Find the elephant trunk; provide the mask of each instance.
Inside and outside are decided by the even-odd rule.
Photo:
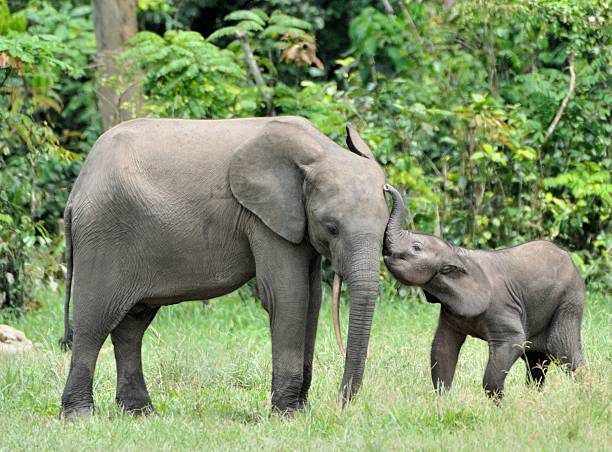
[[[350,271],[346,272],[350,302],[348,335],[344,373],[340,393],[340,405],[344,406],[357,392],[362,382],[368,347],[372,320],[379,287],[379,271],[380,263],[379,258],[380,248],[376,243],[371,246],[360,246],[350,263]]]
[[[399,238],[403,234],[402,223],[406,215],[406,209],[403,198],[396,189],[388,184],[385,184],[384,189],[385,191],[390,193],[393,200],[393,204],[392,208],[386,229],[383,247],[383,255],[392,255],[394,244],[398,242]]]

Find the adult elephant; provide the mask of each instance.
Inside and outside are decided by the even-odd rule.
[[[227,294],[255,277],[270,320],[273,365],[272,408],[286,414],[304,407],[311,381],[313,355],[321,297],[321,254],[330,259],[336,272],[349,283],[350,305],[348,344],[340,396],[342,403],[349,401],[361,385],[373,312],[379,285],[379,257],[388,214],[383,192],[384,175],[368,147],[353,129],[347,128],[349,153],[337,145],[304,119],[292,117],[219,120],[138,119],[121,124],[102,135],[92,149],[71,192],[65,212],[68,270],[65,310],[65,343],[71,338],[68,316],[71,280],[74,271],[74,340],[70,370],[62,398],[62,412],[66,418],[90,413],[93,409],[92,380],[99,349],[110,333],[113,342],[117,368],[117,402],[130,412],[141,413],[153,410],[142,372],[141,349],[143,334],[160,307],[194,299],[208,299]]]

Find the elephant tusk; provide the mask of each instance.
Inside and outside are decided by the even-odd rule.
[[[334,331],[338,349],[341,355],[346,358],[346,352],[343,343],[340,322],[340,304],[339,302],[342,284],[342,279],[335,273],[334,276],[332,291],[332,312]],[[368,347],[366,355],[366,359],[370,357],[370,342],[368,342]]]
[[[342,338],[340,324],[339,305],[339,301],[342,283],[342,279],[337,275],[339,274],[334,274],[334,277],[332,291],[332,312],[334,331],[337,344],[340,354],[344,357],[346,357],[346,354]]]

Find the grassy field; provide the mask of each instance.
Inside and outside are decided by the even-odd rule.
[[[336,351],[332,330],[329,296],[326,292],[320,320],[310,409],[289,422],[269,414],[271,365],[267,315],[256,301],[245,302],[233,295],[206,304],[191,302],[161,310],[144,340],[144,367],[150,393],[159,415],[146,418],[130,418],[114,406],[115,368],[111,340],[104,345],[98,363],[94,386],[97,414],[92,418],[72,424],[58,420],[59,402],[70,358],[56,346],[62,330],[60,295],[49,295],[42,308],[15,319],[0,312],[0,321],[22,329],[39,346],[34,352],[20,356],[0,356],[0,450],[86,450],[230,449],[371,450],[612,450],[611,398],[612,388],[611,306],[606,295],[589,294],[584,322],[583,341],[592,372],[585,383],[578,383],[553,366],[545,389],[541,392],[525,387],[523,362],[516,363],[507,381],[506,397],[500,407],[485,399],[480,385],[487,357],[486,343],[468,338],[463,350],[452,392],[440,398],[432,393],[428,367],[429,345],[435,328],[438,307],[420,303],[405,303],[383,300],[377,308],[373,329],[372,356],[367,365],[364,386],[355,402],[342,413],[335,404],[343,363]]]

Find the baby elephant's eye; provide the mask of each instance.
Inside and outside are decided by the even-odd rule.
[[[457,267],[453,265],[445,265],[440,269],[440,273],[443,274],[449,274],[456,271],[457,269]]]
[[[327,230],[328,233],[333,236],[337,236],[339,232],[338,227],[335,223],[327,223],[325,226]]]
[[[416,252],[421,252],[423,248],[421,243],[415,242],[417,243],[413,243],[412,248],[413,251]]]

